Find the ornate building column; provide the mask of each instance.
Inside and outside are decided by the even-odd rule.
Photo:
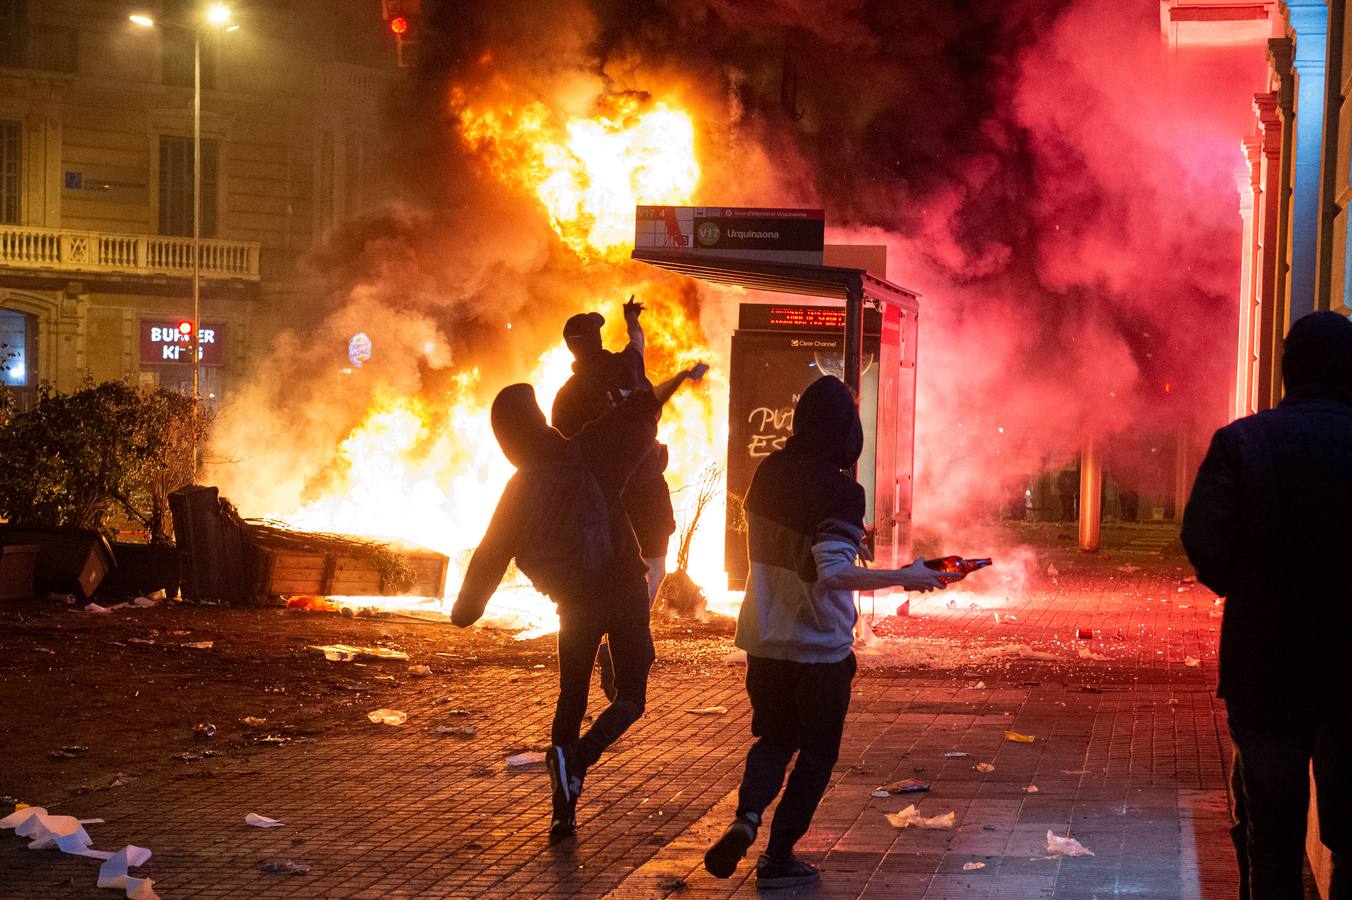
[[[1288,314],[1286,325],[1315,310],[1315,300],[1320,214],[1320,175],[1323,152],[1322,134],[1324,121],[1328,8],[1326,0],[1287,0],[1281,6],[1288,19],[1288,34],[1294,48],[1291,64],[1295,79],[1293,105],[1295,117],[1292,139],[1294,155],[1292,159],[1288,246],[1289,276],[1285,285],[1284,302]]]
[[[1233,420],[1255,412],[1255,364],[1257,360],[1256,332],[1259,295],[1255,280],[1260,269],[1258,231],[1256,219],[1262,203],[1261,174],[1261,138],[1252,135],[1241,143],[1246,162],[1246,171],[1236,176],[1242,225],[1241,271],[1238,316],[1238,333],[1235,377],[1230,414]]]
[[[1283,331],[1277,325],[1281,306],[1279,290],[1283,265],[1279,251],[1282,217],[1283,125],[1278,112],[1278,96],[1276,92],[1255,95],[1254,105],[1258,120],[1259,158],[1259,187],[1254,194],[1259,201],[1255,208],[1255,233],[1257,242],[1254,279],[1255,322],[1254,326],[1255,360],[1252,387],[1252,405],[1259,410],[1273,406],[1280,391],[1279,354],[1273,355],[1274,345],[1279,349]]]

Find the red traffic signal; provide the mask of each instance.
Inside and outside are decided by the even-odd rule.
[[[407,18],[403,16],[396,16],[390,20],[389,25],[390,31],[396,35],[403,35],[409,30],[409,22]]]
[[[177,329],[180,335],[189,336],[193,333],[193,322],[186,320],[178,323]]]

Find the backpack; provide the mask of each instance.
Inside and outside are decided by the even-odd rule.
[[[610,505],[592,473],[583,463],[579,447],[571,446],[562,459],[519,472],[525,523],[516,554],[516,564],[540,592],[551,595],[581,581],[601,576],[613,559],[614,546],[612,534]]]

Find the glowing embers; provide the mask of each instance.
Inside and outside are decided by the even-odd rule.
[[[552,226],[569,247],[581,255],[618,259],[632,242],[634,207],[640,204],[680,204],[690,202],[701,171],[695,153],[694,125],[688,114],[662,101],[650,102],[646,94],[627,93],[600,99],[593,117],[563,120],[538,101],[520,108],[480,109],[468,103],[462,90],[454,89],[450,100],[467,144],[484,155],[494,176],[515,188],[533,193],[548,211]]]

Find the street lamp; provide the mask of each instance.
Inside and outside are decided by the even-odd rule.
[[[194,40],[193,149],[194,168],[193,172],[192,299],[193,303],[192,330],[192,392],[194,416],[198,413],[200,402],[200,267],[201,213],[201,138],[200,129],[201,83],[200,49],[203,24],[233,32],[240,26],[230,23],[232,11],[222,3],[214,3],[206,9],[201,22],[188,21],[174,24],[191,30]],[[131,14],[128,19],[138,27],[151,28],[157,24],[153,18],[144,14]],[[194,437],[194,479],[197,472],[196,425],[194,421],[193,433]]]

